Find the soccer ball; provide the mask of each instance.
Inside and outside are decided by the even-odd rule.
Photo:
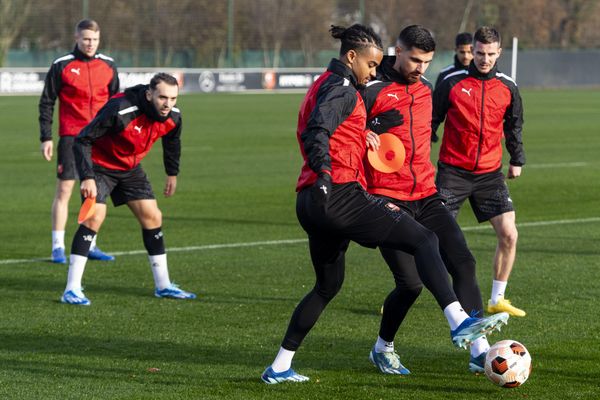
[[[532,367],[532,362],[530,354],[526,348],[519,342],[512,340],[503,340],[494,344],[489,350],[486,356],[485,363],[485,374],[490,380],[499,386],[507,388],[513,388],[522,385],[529,377]]]

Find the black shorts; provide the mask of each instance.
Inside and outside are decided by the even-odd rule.
[[[94,164],[95,179],[98,192],[96,200],[99,203],[105,204],[109,194],[115,207],[125,204],[130,201],[136,200],[155,199],[151,185],[142,167],[139,164],[131,170],[124,171],[110,170]]]
[[[384,240],[388,238],[393,227],[398,224],[407,224],[407,232],[411,232],[409,225],[419,225],[404,212],[394,206],[390,207],[389,201],[369,194],[356,182],[342,184],[334,184],[326,209],[319,207],[313,197],[312,187],[306,188],[299,193],[297,199],[297,215],[300,223],[309,236],[329,239],[336,238],[342,238],[354,241],[366,247],[375,248],[380,245],[384,244]]]
[[[74,145],[75,136],[61,136],[58,141],[57,162],[57,178],[60,180],[76,180],[78,177],[73,149]]]
[[[436,185],[441,196],[445,199],[448,210],[456,217],[464,201],[468,198],[477,220],[481,223],[494,217],[514,210],[513,203],[501,169],[489,173],[477,174],[439,162],[436,180]]]

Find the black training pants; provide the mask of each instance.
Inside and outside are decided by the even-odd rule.
[[[437,193],[426,198],[416,201],[401,201],[388,198],[383,198],[394,203],[425,227],[435,233],[439,241],[439,250],[448,271],[452,277],[454,291],[465,311],[473,316],[483,317],[483,305],[480,290],[477,281],[475,267],[475,260],[468,247],[463,234],[455,219],[442,202],[441,198]],[[398,330],[408,311],[419,295],[423,287],[414,258],[410,253],[389,248],[379,248],[393,275],[396,287],[387,297],[384,303],[384,311],[381,322],[379,336],[386,341],[393,341]]]
[[[295,351],[318,319],[323,310],[340,289],[344,280],[345,260],[345,253],[351,240],[365,246],[373,248],[380,246],[401,250],[414,255],[417,270],[423,283],[432,293],[442,309],[457,299],[450,285],[445,266],[439,253],[437,236],[402,211],[394,211],[388,201],[367,194],[357,182],[333,186],[329,201],[323,206],[314,201],[312,194],[313,188],[306,188],[297,195],[297,215],[300,223],[309,236],[310,253],[316,276],[315,286],[301,301],[294,311],[282,344],[285,349]]]

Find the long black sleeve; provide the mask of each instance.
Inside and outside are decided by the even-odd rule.
[[[57,98],[61,89],[61,77],[60,64],[56,63],[51,66],[47,74],[46,73],[44,88],[41,95],[39,103],[39,115],[40,137],[41,142],[51,140],[52,136],[52,127],[54,107]]]
[[[324,84],[319,90],[317,103],[312,111],[305,130],[301,134],[301,138],[309,167],[317,174],[324,170],[331,171],[331,160],[329,152],[329,140],[337,128],[352,112],[356,104],[358,94],[353,86],[336,86]]]
[[[163,160],[165,171],[168,176],[177,176],[179,172],[181,149],[181,140],[180,140],[182,128],[181,116],[176,127],[166,135],[162,137],[163,156]]]
[[[109,101],[105,106],[103,106],[96,116],[79,134],[76,138],[74,144],[74,154],[79,176],[81,180],[92,178],[94,177],[93,164],[91,155],[93,142],[106,134],[113,132],[120,132],[123,128],[118,116],[119,106],[119,99]]]
[[[508,85],[511,93],[511,103],[504,116],[504,126],[505,144],[510,156],[510,164],[516,166],[520,166],[524,165],[526,161],[522,139],[523,111],[522,100],[517,87],[514,85]]]
[[[435,135],[438,128],[441,123],[445,120],[446,116],[449,106],[449,93],[451,88],[449,80],[444,80],[433,92],[433,96],[432,103],[433,101],[432,124],[432,136]]]
[[[112,65],[113,73],[113,77],[110,83],[109,84],[109,97],[111,97],[117,93],[118,93],[120,87],[120,83],[118,75],[117,67],[113,64]]]

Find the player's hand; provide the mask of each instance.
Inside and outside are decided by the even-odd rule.
[[[165,185],[164,192],[163,192],[165,197],[169,197],[171,196],[175,193],[177,184],[177,176],[167,176],[166,184]]]
[[[375,132],[369,131],[366,136],[366,143],[368,148],[369,146],[372,150],[377,151],[379,148],[380,144],[380,140],[379,136]]]
[[[312,187],[312,192],[313,198],[319,207],[326,207],[328,201],[331,194],[332,186],[332,182],[330,174],[326,172],[320,172],[317,180]]]
[[[52,140],[48,140],[41,143],[40,148],[42,155],[46,161],[51,161],[53,154],[53,142]]]
[[[509,179],[514,179],[520,176],[521,175],[522,167],[520,166],[509,165],[507,177]]]
[[[95,180],[96,179],[90,178],[81,181],[80,190],[81,194],[84,198],[88,198],[89,197],[93,198],[97,197],[97,188]]]
[[[390,109],[375,116],[367,123],[367,127],[372,131],[378,134],[387,133],[391,128],[402,125],[404,122],[403,115],[396,109]]]

